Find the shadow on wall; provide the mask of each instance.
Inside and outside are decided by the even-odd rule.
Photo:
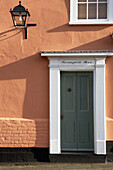
[[[82,50],[113,50],[113,40],[110,35],[108,36],[107,36],[103,38],[101,38],[97,40],[87,43],[84,44],[77,47],[75,47],[67,50],[70,50],[68,51]]]
[[[70,1],[69,0],[65,0],[65,5],[67,10],[68,20],[70,19]]]
[[[48,62],[47,58],[42,58],[38,53],[34,55],[7,65],[0,68],[0,80],[9,80],[26,79],[26,89],[23,107],[23,118],[32,118],[30,119],[36,118],[40,118],[38,119],[44,118],[48,118],[49,108],[48,109],[49,96],[48,92],[49,86],[49,81]],[[15,117],[15,115],[11,115],[14,117]],[[20,114],[19,118],[21,116]]]
[[[14,28],[3,32],[0,32],[0,41],[3,41],[13,37],[17,35],[21,32],[23,32],[23,30],[22,29],[18,29]],[[12,35],[11,36],[11,34],[12,34]]]
[[[113,26],[99,25],[98,26],[96,25],[91,26],[93,25],[69,25],[69,23],[66,23],[66,24],[58,26],[58,27],[52,29],[47,31],[47,33],[60,32],[84,32],[89,31],[87,32],[92,31],[98,31],[103,30],[107,28],[111,27]]]

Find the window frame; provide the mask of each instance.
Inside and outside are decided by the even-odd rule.
[[[113,0],[107,0],[107,19],[77,19],[78,15],[78,0],[70,0],[70,20],[69,24],[72,25],[83,24],[81,25],[94,24],[113,24],[113,16],[112,12],[113,8]]]

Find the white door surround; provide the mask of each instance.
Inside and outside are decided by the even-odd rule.
[[[59,52],[59,55],[53,54],[44,53],[40,54],[43,56],[48,56],[49,62],[49,91],[50,97],[49,95],[50,101],[50,106],[49,104],[50,110],[49,116],[50,122],[50,132],[49,130],[50,135],[49,139],[50,145],[50,154],[60,154],[61,152],[61,136],[60,119],[61,121],[60,114],[60,71],[93,71],[93,88],[94,94],[93,98],[94,104],[93,102],[94,109],[93,107],[94,119],[94,153],[97,154],[105,155],[106,153],[106,125],[105,104],[105,60],[107,56],[106,54],[102,55],[95,55],[95,53],[92,55],[87,54],[80,56],[76,54],[72,56],[69,53],[67,58],[67,55],[63,54],[63,57]]]

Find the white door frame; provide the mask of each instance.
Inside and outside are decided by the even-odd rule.
[[[94,107],[94,153],[97,154],[105,155],[106,153],[106,125],[105,104],[105,60],[107,55],[95,55],[95,53],[90,55],[85,54],[84,56],[78,56],[80,55],[70,56],[72,55],[68,54],[68,58],[64,53],[63,56],[59,54],[46,54],[48,55],[42,54],[42,56],[48,56],[49,62],[49,91],[50,97],[49,95],[50,103],[49,120],[50,122],[49,131],[50,137],[49,135],[50,149],[50,154],[60,154],[61,152],[61,138],[60,117],[60,71],[93,71],[93,81],[94,97],[93,95]]]

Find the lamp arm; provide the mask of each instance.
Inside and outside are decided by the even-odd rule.
[[[27,26],[26,24],[25,31],[25,39],[27,39]]]

